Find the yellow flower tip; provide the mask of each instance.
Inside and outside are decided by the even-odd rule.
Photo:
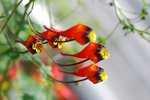
[[[108,79],[108,77],[105,70],[103,70],[103,72],[98,76],[100,76],[102,81],[104,81]]]
[[[58,48],[61,49],[62,48],[62,44],[58,44]]]
[[[7,90],[9,87],[9,82],[8,81],[4,81],[1,86],[2,90]]]
[[[57,45],[59,43],[57,42],[53,42],[54,45]]]
[[[35,50],[36,50],[37,53],[41,52],[44,47],[42,42],[38,41],[40,42],[36,42],[36,43],[32,45],[32,49]]]
[[[64,42],[63,43],[64,39],[65,38],[59,37],[57,41],[60,41],[58,42],[53,42],[53,44],[58,46],[59,49],[61,49]]]
[[[103,47],[99,53],[101,54],[103,59],[106,59],[110,57],[110,55],[107,51],[105,47]]]
[[[95,30],[91,30],[89,34],[87,36],[90,40],[91,42],[95,42],[96,40],[96,35],[94,31]]]

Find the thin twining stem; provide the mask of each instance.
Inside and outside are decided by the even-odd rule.
[[[13,47],[6,34],[4,34],[5,37],[9,46],[14,52],[19,53],[27,53],[28,51],[29,50],[23,51],[17,51],[16,48]]]
[[[54,58],[50,56],[46,49],[44,49],[46,52],[49,58],[56,64],[63,67],[72,66],[80,64],[89,60],[89,58],[83,60],[75,63],[69,64],[64,64],[56,63],[58,62],[54,59],[52,59]]]
[[[41,32],[39,32],[33,27],[32,22],[29,16],[29,15],[28,13],[27,20],[32,32],[33,32],[37,35],[41,34],[39,33]]]
[[[69,64],[62,64],[58,63],[54,60],[53,59],[54,63],[55,63],[60,66],[66,67],[64,66],[68,67],[66,66],[72,66],[80,64],[89,60],[89,58],[88,58],[86,59],[85,59],[81,61],[75,63]]]
[[[119,13],[126,19],[129,24],[130,24],[130,22],[131,20],[127,18],[123,12],[118,9],[115,2],[116,2],[116,0],[112,0],[114,4],[115,10],[116,15],[119,21],[121,22],[123,19],[120,18]],[[136,33],[141,33],[148,34],[149,36],[150,32],[141,30],[135,27],[128,26],[131,28],[134,28],[134,31],[138,32]],[[118,11],[119,11],[119,12],[118,13]]]
[[[46,38],[40,37],[42,38],[48,41],[43,42],[43,44],[45,44],[49,42],[54,42],[61,43],[74,41],[74,39],[70,39],[61,41],[54,41]]]
[[[18,3],[15,7],[11,14],[9,16],[6,21],[2,27],[0,31],[0,33],[3,31],[7,24],[10,19],[15,12],[18,7],[22,2],[24,0],[20,0],[20,2],[18,2]]]
[[[52,82],[56,82],[54,81],[64,83],[70,83],[68,84],[72,83],[76,83],[87,80],[89,78],[78,79],[80,80],[68,81],[58,80],[53,77],[48,73],[46,72],[48,71],[43,70],[48,76],[52,81]],[[37,62],[33,57],[31,61],[39,67],[41,66],[41,63]]]
[[[51,76],[51,78],[54,82],[55,81],[63,83],[76,83],[87,80],[88,78],[79,79],[79,80],[70,81],[66,81],[58,80],[54,78]]]
[[[31,31],[33,31],[36,35],[39,34],[41,33],[39,32],[33,27],[32,22],[29,16],[30,15],[32,11],[34,6],[34,1],[31,8],[31,9],[27,15],[27,20],[29,25],[31,29]]]
[[[25,9],[24,13],[21,19],[22,22],[20,23],[22,23],[18,30],[17,30],[16,34],[18,35],[21,29],[24,24],[23,23],[26,15],[26,13],[28,18],[28,15],[32,12],[34,5],[34,1],[33,3],[31,1],[30,0],[28,4],[31,4],[32,3],[32,4],[31,10],[30,10],[28,14],[27,13],[27,12],[29,8],[29,6],[26,6]]]
[[[120,22],[121,20],[121,19],[119,15],[120,14],[124,15],[122,16],[129,20],[138,19],[140,17],[138,16],[134,18],[127,18],[123,12],[128,12],[136,14],[138,13],[135,12],[124,10],[121,8],[117,6],[117,1],[116,0],[112,0],[112,1],[114,5],[116,15]]]
[[[31,29],[35,34],[44,39],[50,42],[67,42],[74,41],[74,39],[71,39],[63,41],[57,41],[51,40],[47,38],[44,38],[41,34],[40,32],[39,32],[33,27],[32,22],[29,16],[28,17],[28,23]],[[45,29],[49,31],[53,32],[55,32],[49,29],[45,26],[44,27]],[[55,33],[57,34],[56,31]],[[46,43],[48,42],[43,42]]]
[[[47,38],[44,38],[41,34],[40,32],[39,32],[33,27],[32,22],[29,16],[30,15],[32,11],[34,6],[34,1],[33,3],[30,11],[27,15],[27,17],[28,23],[31,29],[35,34],[44,39],[50,42],[62,42],[60,43],[65,42],[75,41],[73,40],[75,39],[70,39],[63,41],[57,41],[51,40]],[[45,29],[49,31],[54,32],[57,34],[55,31],[49,29],[48,27],[44,26]],[[47,43],[49,42],[44,42],[44,44]]]
[[[114,5],[116,15],[119,20],[120,22],[121,20],[121,19],[118,13],[118,11],[115,0],[112,0],[112,1]]]
[[[32,11],[32,10],[28,13],[27,17],[28,21],[28,23],[31,29],[35,34],[44,39],[50,42],[67,42],[74,41],[74,39],[70,39],[63,41],[57,41],[51,40],[47,38],[44,38],[41,34],[40,32],[39,32],[33,27],[32,22],[29,16]],[[53,32],[55,32],[51,30],[45,26],[44,27],[45,29],[49,31]],[[44,42],[44,44],[46,43],[48,42]],[[57,34],[56,31],[55,33]],[[32,6],[33,8],[33,5]]]
[[[120,25],[120,21],[114,28],[111,32],[106,38],[106,40],[110,38],[119,26]]]
[[[17,37],[18,36],[24,24],[24,20],[26,15],[26,11],[25,10],[21,19],[21,23],[17,31],[16,32]]]

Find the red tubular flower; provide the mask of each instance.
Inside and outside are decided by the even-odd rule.
[[[69,74],[75,75],[81,77],[87,77],[87,79],[91,81],[91,82],[95,84],[96,83],[101,82],[107,79],[106,71],[103,69],[94,64],[91,64],[87,66],[76,71],[72,72],[68,72],[60,70],[62,72]]]
[[[49,45],[53,48],[57,48],[59,44],[53,42],[58,41],[60,40],[60,36],[54,32],[53,31],[56,31],[54,28],[49,29],[45,26],[43,27],[47,30],[44,32],[43,32],[40,34],[42,38],[46,39],[47,40],[48,40]],[[54,30],[52,31],[48,31],[50,30]]]
[[[82,45],[83,45],[91,41],[95,42],[94,41],[96,40],[96,36],[94,30],[93,30],[89,27],[85,25],[81,24],[76,24],[78,25],[75,25],[68,29],[64,31],[57,33],[60,35],[68,38],[75,39],[75,41],[76,41]]]
[[[93,30],[89,27],[85,25],[81,24],[76,24],[78,25],[75,25],[68,29],[64,31],[60,30],[57,30],[53,28],[50,29],[46,28],[44,29],[47,29],[47,33],[46,31],[45,35],[41,35],[45,38],[46,37],[51,40],[52,36],[53,38],[58,35],[63,36],[72,40],[74,40],[81,44],[82,45],[83,45],[91,41],[95,42],[94,41],[96,40],[96,36],[94,30]],[[54,38],[53,40],[55,40]]]
[[[41,52],[44,47],[42,41],[41,41],[39,36],[35,36],[29,35],[28,39],[25,41],[16,41],[19,42],[25,46],[31,54],[35,54],[36,53]]]
[[[70,54],[60,53],[63,55],[67,56],[71,56],[81,58],[87,58],[91,60],[95,63],[99,62],[100,61],[109,57],[110,55],[109,53],[108,55],[106,48],[102,45],[97,43],[91,42],[90,41],[89,45],[86,46],[83,50],[78,53],[74,54]]]

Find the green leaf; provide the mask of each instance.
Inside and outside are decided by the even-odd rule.
[[[124,25],[122,29],[124,30],[129,29],[128,25]]]
[[[122,30],[123,29],[124,30],[129,29],[129,27],[126,23],[125,20],[120,20],[120,24],[124,25],[123,26]]]
[[[141,20],[147,19],[146,18],[148,14],[147,10],[143,8],[140,13]]]

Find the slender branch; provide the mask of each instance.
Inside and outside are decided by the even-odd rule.
[[[16,48],[14,48],[9,40],[9,39],[5,33],[4,35],[10,48],[16,53],[27,53],[28,51],[29,50],[23,51],[17,51]]]
[[[90,59],[88,58],[86,59],[85,59],[81,61],[75,63],[69,64],[62,64],[58,63],[53,59],[52,59],[54,63],[55,63],[60,66],[64,67],[77,65],[87,61]]]
[[[34,6],[34,2],[33,1],[31,9],[27,15],[27,20],[32,32],[33,32],[37,35],[41,34],[39,33],[41,32],[39,32],[33,27],[32,22],[29,16],[30,16],[30,15],[32,11]]]
[[[122,12],[121,8],[118,8],[116,4],[117,1],[115,0],[113,0],[114,5],[115,9],[116,15],[119,21],[122,22],[122,20],[126,20],[127,21],[127,25],[128,29],[131,29],[129,30],[137,32],[137,34],[142,34],[140,33],[145,34],[146,34],[150,35],[150,32],[146,31],[147,30],[142,30],[137,28],[132,25],[130,24],[132,24],[131,19],[127,18],[125,14]],[[120,13],[124,18],[125,19],[121,19],[119,15]],[[118,14],[118,12],[119,12],[119,13]],[[128,26],[128,24],[129,24],[129,25]]]
[[[9,16],[6,21],[2,27],[0,31],[1,34],[2,32],[6,26],[8,22],[12,16],[16,11],[16,10],[20,4],[21,4],[23,0],[20,0],[20,1],[15,7],[11,14]]]
[[[35,35],[38,35],[39,37],[40,33],[41,32],[39,32],[33,27],[32,22],[28,14],[27,21],[28,19],[28,23],[31,29],[31,31],[35,33]]]
[[[83,60],[75,63],[69,64],[62,64],[56,63],[58,62],[54,59],[52,59],[54,58],[50,56],[46,49],[44,49],[50,59],[56,64],[63,67],[72,66],[80,64],[89,60],[89,58]]]
[[[68,81],[58,80],[53,77],[48,73],[46,72],[48,71],[43,70],[48,76],[52,81],[55,81],[63,83],[76,83],[87,80],[89,78],[78,79],[80,80]],[[42,64],[38,62],[33,58],[32,57],[32,62],[38,66],[40,67],[41,65]]]
[[[120,21],[114,28],[111,32],[106,38],[106,40],[110,38],[119,26],[120,25]]]
[[[24,13],[21,19],[21,23],[18,30],[16,32],[17,37],[18,36],[24,24],[24,20],[26,15],[26,11],[24,11]]]
[[[32,11],[34,6],[34,2],[30,1],[29,2],[28,4],[29,6],[26,6],[25,9],[24,13],[21,19],[22,23],[21,21],[21,26],[19,28],[16,33],[18,35],[20,31],[22,28],[23,24],[24,26],[23,22],[24,24],[24,20],[26,15],[27,14],[27,18]],[[32,5],[31,9],[28,14],[27,13],[27,12],[31,3],[32,3]]]
[[[51,79],[54,81],[65,83],[76,83],[87,80],[88,78],[79,79],[79,80],[70,81],[66,81],[58,80],[54,78],[51,76]]]
[[[115,0],[112,0],[112,1],[114,5],[116,15],[120,22],[121,22],[121,19],[118,13],[118,12]]]

